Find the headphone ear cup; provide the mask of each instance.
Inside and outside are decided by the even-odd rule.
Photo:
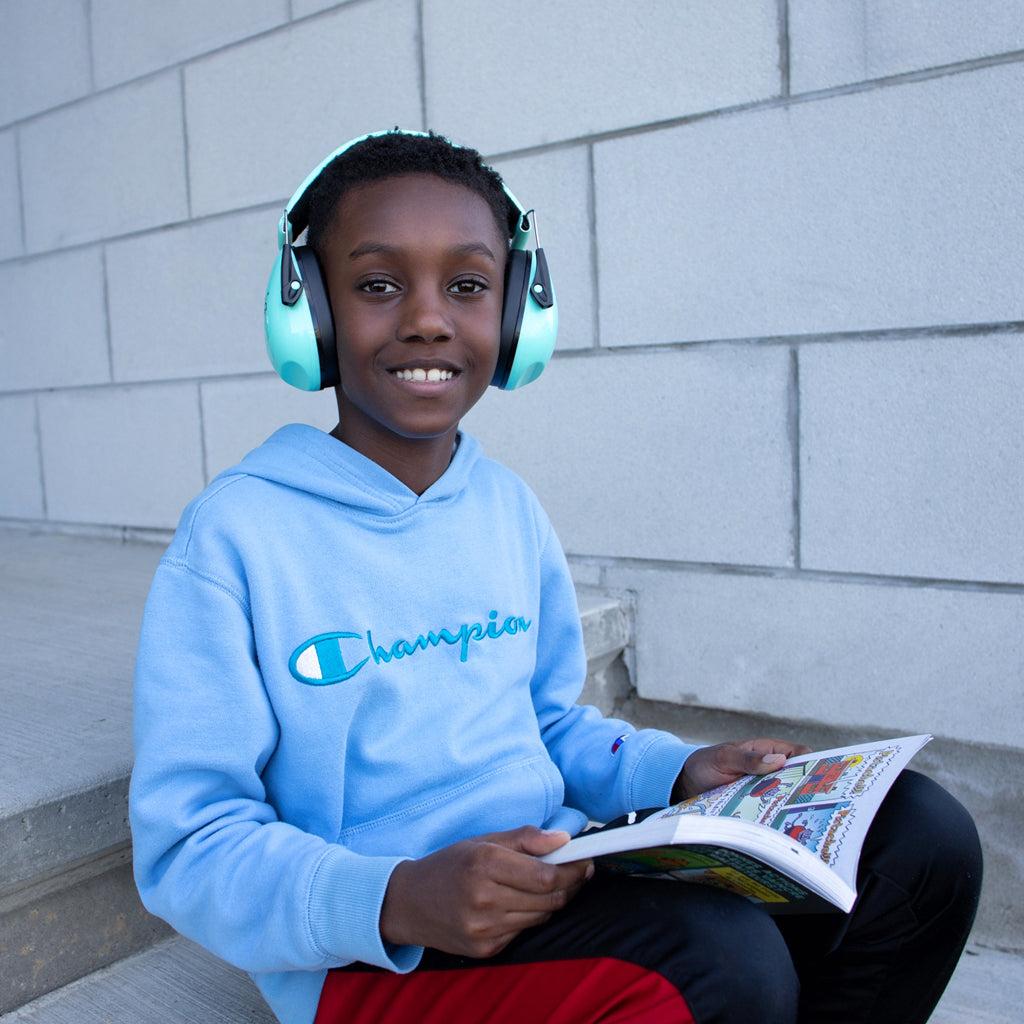
[[[506,263],[498,360],[491,383],[498,388],[506,388],[516,356],[527,300],[532,260],[532,253],[526,250],[510,249]]]
[[[288,383],[302,390],[314,391],[335,386],[339,377],[333,318],[318,262],[314,253],[308,246],[287,247],[279,253],[269,280],[265,301],[265,328],[267,353],[276,371]],[[289,305],[283,302],[281,292],[281,263],[287,253],[291,253],[297,277],[303,285],[298,299]]]
[[[534,252],[512,249],[508,256],[498,363],[492,384],[504,390],[512,390],[532,382],[542,373],[553,353],[557,334],[557,305],[547,269],[546,259],[541,248]]]

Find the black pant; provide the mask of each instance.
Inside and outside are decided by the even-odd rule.
[[[959,959],[975,915],[983,864],[976,829],[966,810],[942,788],[921,774],[906,771],[897,779],[873,823],[862,852],[858,882],[859,897],[852,913],[771,917],[744,899],[723,891],[671,881],[598,874],[568,907],[543,925],[523,933],[496,958],[479,962],[427,950],[420,970],[445,969],[590,957],[614,957],[660,973],[680,990],[698,1024],[774,1024],[853,1024],[916,1024],[927,1020]]]

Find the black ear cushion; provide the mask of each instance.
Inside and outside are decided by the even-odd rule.
[[[294,246],[291,251],[298,267],[305,290],[318,352],[321,375],[321,389],[335,386],[339,380],[335,331],[332,312],[320,268],[314,252],[309,246]]]
[[[527,298],[532,265],[532,252],[525,250],[511,249],[506,261],[499,353],[495,373],[491,383],[502,389],[508,381],[514,361]]]

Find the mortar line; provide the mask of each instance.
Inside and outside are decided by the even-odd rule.
[[[778,0],[778,37],[780,81],[781,95],[788,98],[791,94],[791,76],[790,72],[791,62],[789,30],[789,17],[788,0]]]
[[[18,192],[18,205],[21,248],[22,252],[21,256],[12,257],[10,261],[0,261],[0,266],[8,262],[22,262],[28,251],[27,226],[27,215],[25,207],[25,203],[22,162],[21,130],[19,126],[13,132],[15,151],[15,165],[16,185]]]
[[[429,130],[427,93],[426,82],[426,62],[423,0],[417,0],[416,11],[416,22],[417,44],[418,66],[417,70],[420,99],[421,125],[423,130]]]
[[[198,412],[198,420],[200,440],[201,471],[204,487],[208,485],[210,481],[208,474],[208,457],[203,398],[203,381],[196,381],[196,393]]]
[[[37,450],[37,460],[41,495],[42,519],[46,522],[49,517],[43,446],[39,400],[39,394],[33,395],[34,428]]]
[[[110,384],[115,383],[115,367],[113,345],[113,336],[112,325],[107,245],[103,243],[100,248],[102,295],[102,300],[105,323],[105,333],[108,361],[108,373]]]
[[[790,446],[792,491],[792,523],[791,527],[793,548],[792,557],[794,566],[798,571],[801,567],[802,551],[801,528],[801,509],[802,503],[801,480],[799,354],[797,345],[790,347],[788,391],[787,428]]]
[[[591,320],[592,340],[591,348],[597,349],[601,348],[600,318],[599,312],[600,304],[600,258],[598,242],[596,176],[594,146],[587,145],[587,170],[586,195],[590,250],[589,257],[592,298]]]
[[[893,587],[898,588],[998,594],[1009,596],[1024,596],[1024,583],[989,580],[961,580],[949,578],[893,575],[850,571],[796,568],[779,565],[734,564],[653,558],[595,555],[567,550],[566,554],[571,564],[588,566],[604,571],[652,571],[700,575],[714,575],[772,579],[845,585]]]
[[[186,203],[186,208],[188,212],[188,219],[182,223],[193,224],[193,207],[191,189],[191,180],[190,169],[191,165],[186,96],[185,69],[183,65],[179,70],[180,115],[181,119],[183,167]]]

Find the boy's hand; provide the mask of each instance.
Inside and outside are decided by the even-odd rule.
[[[562,865],[547,864],[535,858],[561,847],[570,838],[566,832],[545,832],[530,825],[507,832],[500,832],[458,842],[425,857],[400,863],[391,875],[381,912],[380,933],[385,942],[432,947],[446,952],[478,958],[490,957],[501,951],[520,931],[546,921],[554,912],[567,904],[594,872],[591,860]]]
[[[765,775],[780,768],[788,757],[809,753],[810,747],[774,739],[761,738],[735,742],[727,742],[699,749],[688,758],[673,788],[671,800],[675,803],[719,786],[730,783],[745,775]]]

